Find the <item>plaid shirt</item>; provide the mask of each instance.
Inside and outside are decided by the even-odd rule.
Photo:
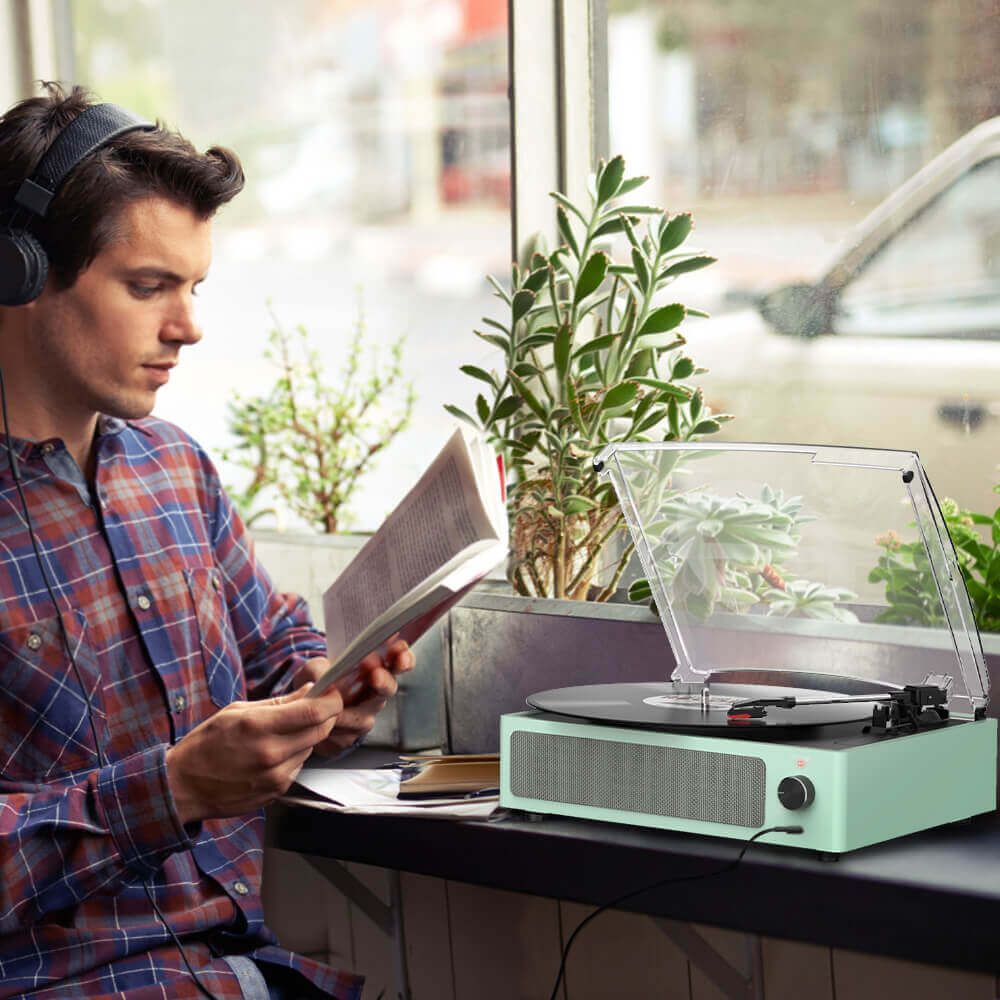
[[[283,693],[303,660],[326,651],[301,599],[278,593],[254,557],[251,545],[207,455],[176,427],[154,418],[128,423],[101,417],[94,499],[61,441],[13,441],[35,530],[92,713],[105,764],[99,764],[86,705],[30,543],[5,451],[0,452],[0,998],[26,993],[49,1000],[79,998],[194,998],[201,996],[146,895],[145,882],[206,985],[220,999],[242,997],[236,978],[218,955],[247,953],[258,963],[288,967],[320,990],[344,1000],[360,996],[361,980],[282,950],[264,924],[260,900],[263,814],[181,825],[167,785],[165,750],[218,709],[235,700]]]

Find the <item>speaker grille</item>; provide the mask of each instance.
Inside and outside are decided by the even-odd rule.
[[[746,827],[761,827],[764,821],[765,765],[761,758],[730,754],[516,730],[511,737],[511,790],[515,795],[533,799]]]

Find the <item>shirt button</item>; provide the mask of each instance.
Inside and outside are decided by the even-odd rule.
[[[43,456],[47,456],[51,454],[55,449],[55,445],[50,442],[45,442],[41,447],[41,453]]]
[[[221,590],[221,582],[218,576],[212,576],[212,586],[217,592]]]
[[[149,597],[144,594],[140,594],[137,599],[136,603],[139,608],[144,611],[149,609],[152,603]]]
[[[244,896],[248,895],[250,891],[249,887],[242,881],[236,881],[233,886],[234,891],[239,895]]]
[[[175,711],[179,712],[183,711],[186,705],[186,697],[182,694],[176,694],[173,699],[173,706]]]
[[[27,645],[32,650],[38,650],[42,644],[42,639],[39,634],[32,632],[27,639]]]

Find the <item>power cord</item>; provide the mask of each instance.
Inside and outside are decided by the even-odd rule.
[[[564,947],[556,980],[550,995],[550,1000],[556,1000],[560,984],[564,975],[569,952],[577,936],[584,927],[603,912],[631,899],[671,883],[698,880],[724,874],[736,868],[742,860],[749,847],[760,837],[770,833],[803,834],[803,826],[775,826],[758,831],[745,842],[736,858],[719,868],[703,873],[666,878],[629,892],[598,907],[577,925]]]
[[[0,404],[7,455],[36,562],[57,617],[64,646],[85,701],[89,723],[99,766],[103,768],[108,762],[96,729],[93,706],[89,692],[84,684],[50,578],[42,558],[26,498],[22,487],[20,469],[11,441],[4,378],[0,366]],[[182,943],[158,906],[149,884],[144,880],[142,885],[157,917],[170,935],[198,989],[209,1000],[217,1000],[214,994],[207,989],[192,966]]]

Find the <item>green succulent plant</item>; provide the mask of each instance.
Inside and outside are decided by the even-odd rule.
[[[853,592],[791,577],[786,565],[798,552],[801,525],[815,518],[804,510],[801,496],[789,497],[765,484],[759,500],[741,495],[723,498],[703,489],[670,495],[659,506],[656,519],[646,527],[647,536],[657,540],[652,553],[673,607],[703,621],[718,610],[742,614],[753,608],[768,615],[854,621],[854,614],[836,604],[857,597]],[[653,593],[648,580],[637,580],[628,590],[631,600],[649,600]]]
[[[831,587],[804,579],[788,580],[783,589],[770,588],[761,595],[762,602],[767,605],[767,615],[786,617],[798,617],[846,622],[857,622],[857,616],[847,608],[838,606],[840,602],[855,600],[858,595],[848,589]]]

